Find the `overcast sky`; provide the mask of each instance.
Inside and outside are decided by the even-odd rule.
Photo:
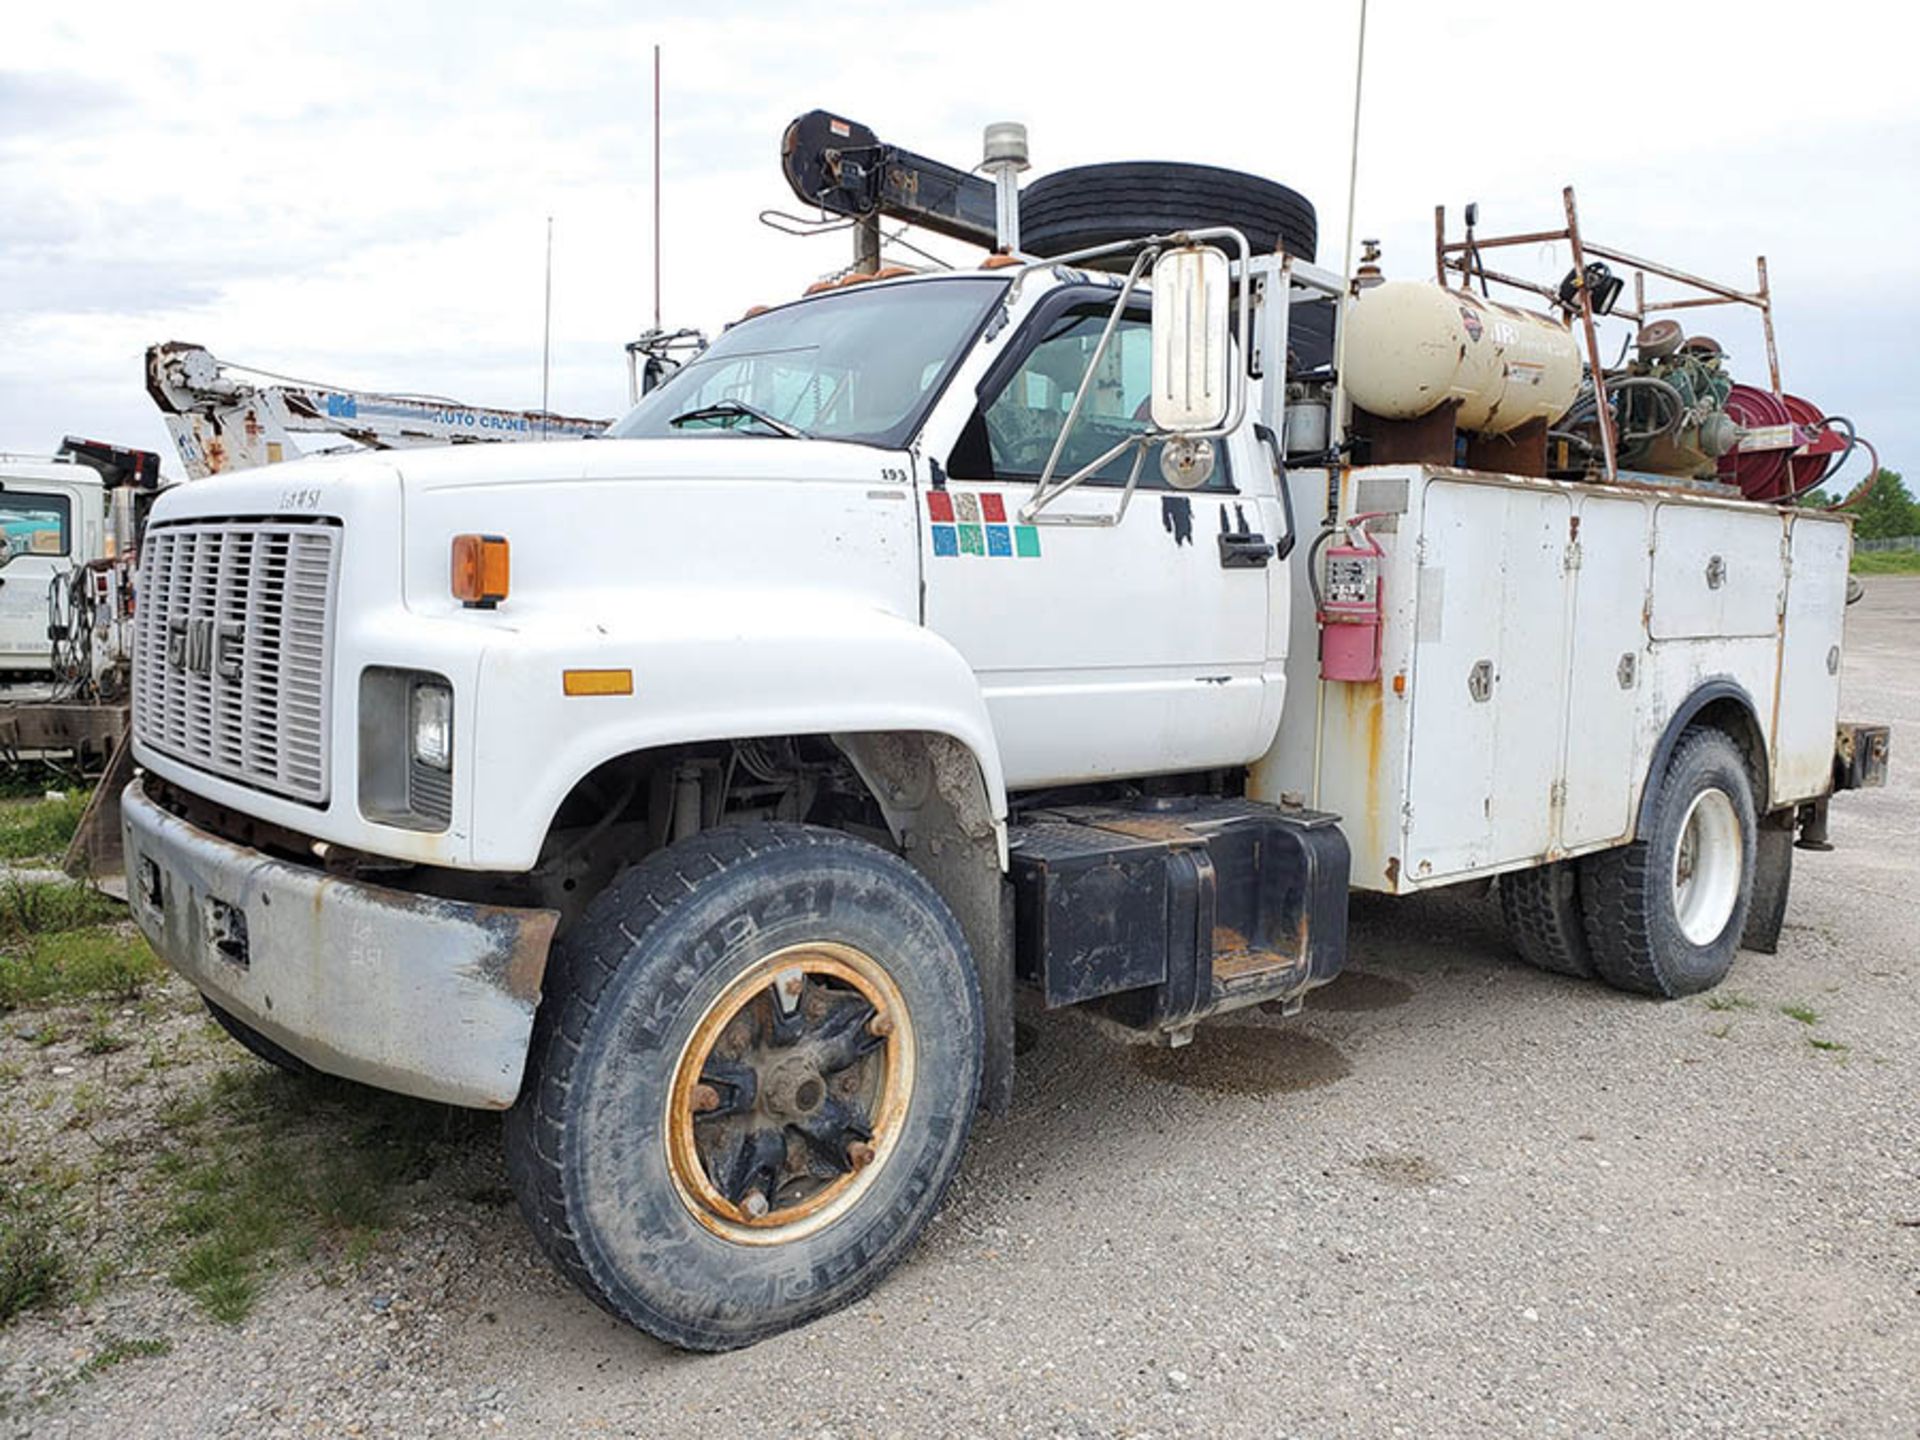
[[[776,165],[784,123],[814,106],[833,109],[920,153],[971,166],[987,121],[1027,121],[1036,170],[1125,158],[1197,159],[1290,182],[1320,207],[1323,265],[1340,266],[1357,0],[1116,6],[876,3],[525,4],[331,0],[324,5],[9,4],[0,20],[0,450],[47,453],[70,431],[159,450],[178,468],[140,374],[144,347],[166,338],[199,341],[223,359],[352,386],[430,392],[515,408],[539,402],[544,222],[555,218],[552,408],[611,417],[625,404],[623,343],[651,322],[651,49],[665,46],[665,323],[708,329],[846,264],[848,237],[786,238],[756,222],[763,208],[796,208]],[[1893,468],[1909,467],[1920,438],[1913,362],[1920,325],[1920,105],[1911,73],[1917,24],[1907,6],[1849,0],[1809,5],[1373,0],[1357,207],[1359,233],[1384,239],[1390,274],[1430,274],[1433,205],[1480,201],[1482,231],[1557,226],[1561,184],[1574,181],[1590,236],[1697,272],[1749,284],[1756,252],[1769,255],[1786,388],[1856,420]],[[1752,312],[1708,313],[1741,378],[1765,383],[1764,354]],[[1542,247],[1510,262],[1545,279],[1566,266]]]

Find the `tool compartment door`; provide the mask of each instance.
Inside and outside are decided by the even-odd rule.
[[[1653,640],[1774,635],[1780,614],[1783,567],[1779,563],[1782,521],[1773,509],[1740,511],[1728,507],[1667,503],[1656,511],[1650,627]]]
[[[1566,704],[1567,568],[1571,504],[1565,492],[1434,479],[1427,485],[1422,532],[1414,655],[1406,851],[1409,875],[1421,882],[1540,856],[1553,844],[1554,794]]]
[[[1835,730],[1839,703],[1839,671],[1851,538],[1846,522],[1795,515],[1791,530],[1791,556],[1782,639],[1772,779],[1772,801],[1776,804],[1822,795],[1831,788]]]
[[[1579,496],[1578,568],[1574,571],[1569,703],[1567,707],[1563,807],[1559,844],[1568,850],[1628,838],[1637,778],[1644,763],[1638,718],[1647,676],[1646,596],[1649,577],[1651,507],[1640,496],[1587,494]]]

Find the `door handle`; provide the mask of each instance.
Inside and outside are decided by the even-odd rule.
[[[1292,500],[1280,444],[1272,429],[1264,424],[1256,423],[1253,428],[1255,436],[1269,451],[1274,478],[1285,519],[1286,531],[1276,546],[1277,559],[1287,561],[1295,546],[1297,534]]]
[[[1274,553],[1274,548],[1262,535],[1249,533],[1221,533],[1218,538],[1221,567],[1225,569],[1262,568],[1266,566]]]

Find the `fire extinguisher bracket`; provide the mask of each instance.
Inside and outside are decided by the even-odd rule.
[[[1321,672],[1323,679],[1357,683],[1376,682],[1380,677],[1381,636],[1383,625],[1383,549],[1367,528],[1370,522],[1384,518],[1383,512],[1362,512],[1344,521],[1345,541],[1327,547],[1325,556],[1326,576],[1317,615],[1321,630]]]

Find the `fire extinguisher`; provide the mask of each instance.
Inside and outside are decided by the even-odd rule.
[[[1322,679],[1363,683],[1377,680],[1381,673],[1381,635],[1383,623],[1383,550],[1366,528],[1368,522],[1381,518],[1385,512],[1364,512],[1344,521],[1345,542],[1326,546],[1326,580],[1322,587],[1311,554],[1307,571],[1316,589],[1316,616],[1321,629],[1321,673]],[[1322,533],[1316,548],[1340,532],[1330,528]]]

